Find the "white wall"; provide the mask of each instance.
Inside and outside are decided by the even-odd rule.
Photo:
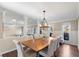
[[[3,12],[2,14],[3,10],[4,9],[0,8],[0,38],[2,38],[3,32],[2,34],[3,30],[3,19],[2,21],[3,17],[2,19],[3,15],[2,16]]]
[[[68,21],[69,20],[66,21],[62,22],[64,21],[60,22],[62,21],[53,23],[51,24],[54,24],[54,34],[58,36],[61,35],[63,35],[62,27],[64,23],[70,23],[71,29],[71,31],[69,33],[69,40],[67,42],[65,39],[65,43],[73,45],[78,45],[78,20],[74,20]]]
[[[2,26],[3,28],[2,20],[2,16],[0,14],[0,38],[2,38],[2,30],[3,32],[2,28],[3,30]]]
[[[15,13],[16,12],[10,11],[10,10],[6,10],[5,8],[2,12],[6,11],[5,15],[3,19],[2,18],[0,18],[0,27],[3,25],[1,24],[1,20],[3,20],[6,26],[7,23],[11,23],[12,21],[11,21],[12,19],[16,19],[17,25],[20,26],[20,24],[19,24],[20,22],[24,22],[23,26],[24,26],[24,29],[23,28],[24,32],[23,32],[25,36],[27,36],[27,27],[29,25],[30,26],[36,25],[37,23],[36,19],[33,19],[26,16],[20,15],[21,14]],[[21,37],[11,37],[10,35],[9,37],[5,36],[3,38],[0,38],[0,54],[5,53],[5,52],[15,49],[16,47],[15,44],[13,42],[14,39],[20,39]],[[10,31],[5,28],[4,28],[4,32],[3,33],[7,35],[9,34],[15,33],[13,31]],[[0,31],[2,28],[0,28]],[[31,27],[31,28],[33,28]],[[2,33],[0,32],[2,34]],[[7,34],[6,33],[7,33]]]
[[[69,41],[65,40],[65,43],[78,46],[78,31],[71,31],[69,35]]]
[[[18,37],[8,37],[8,38],[7,37],[2,37],[2,38],[0,38],[0,54],[5,52],[16,48],[15,45],[13,42],[14,39],[20,39]],[[7,12],[6,15],[5,15],[6,17],[4,19],[0,17],[0,30],[2,29],[2,23],[1,20],[7,21],[6,22],[10,22],[12,19],[16,19],[17,21],[19,20],[19,21],[23,21],[24,19],[23,16],[14,12],[5,9],[4,8],[2,12],[6,11]],[[1,34],[3,33],[3,34],[5,34],[5,31],[9,34],[14,32],[11,32],[9,33],[8,31],[10,30],[7,30],[7,31],[5,30],[4,32],[1,33],[1,31],[0,31]],[[1,15],[2,15],[2,14]],[[19,22],[18,22],[19,23]]]
[[[7,38],[3,39],[4,38],[0,39],[0,54],[4,53],[5,52],[16,48],[14,43],[13,42],[14,39],[19,39],[17,38]]]

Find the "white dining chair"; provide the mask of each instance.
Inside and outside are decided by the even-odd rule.
[[[35,39],[42,38],[43,38],[43,35],[41,34],[34,34]]]
[[[45,57],[49,57],[54,56],[54,52],[56,51],[57,47],[57,41],[59,40],[55,40],[53,41],[52,39],[48,47],[49,48],[46,48],[39,52],[39,54]]]
[[[61,37],[58,37],[57,40],[57,48],[61,47],[60,46]]]
[[[36,55],[36,54],[33,50],[29,49],[28,49],[24,51],[23,47],[22,47],[20,42],[18,41],[20,40],[13,40],[14,44],[15,43],[17,50],[17,56],[20,57],[35,57]]]
[[[58,39],[59,39],[59,43],[63,44],[64,42],[64,40],[63,35],[60,35]]]

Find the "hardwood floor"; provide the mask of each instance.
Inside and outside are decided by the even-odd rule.
[[[79,51],[77,47],[77,46],[64,44],[62,45],[56,50],[55,55],[57,57],[79,57]]]
[[[1,55],[4,57],[17,57],[17,51],[15,50],[16,51],[12,51],[8,53]]]
[[[79,57],[79,52],[76,46],[64,44],[62,44],[55,52],[55,57]],[[3,54],[3,57],[16,57],[17,55],[17,51],[16,50],[5,54]]]

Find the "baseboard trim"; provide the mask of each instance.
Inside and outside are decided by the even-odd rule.
[[[75,44],[65,43],[64,41],[64,44],[76,46],[77,48],[79,47]]]
[[[2,55],[15,50],[17,49],[15,47],[14,49],[7,51],[0,53],[0,56],[2,56]]]

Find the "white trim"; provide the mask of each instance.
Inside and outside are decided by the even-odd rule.
[[[49,21],[49,23],[56,23],[63,22],[75,20],[79,20],[76,18],[71,18],[73,19],[69,19],[57,20],[58,21],[54,20]]]
[[[0,53],[0,57],[1,56],[6,53],[16,50],[16,48],[15,48],[11,50],[10,50]]]

